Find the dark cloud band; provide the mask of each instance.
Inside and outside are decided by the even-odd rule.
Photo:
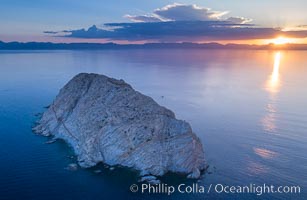
[[[100,38],[114,40],[143,41],[143,40],[163,42],[174,42],[214,40],[237,40],[260,39],[266,39],[276,37],[281,35],[290,37],[303,38],[307,37],[307,30],[288,31],[284,31],[274,28],[261,28],[249,23],[252,20],[242,17],[223,17],[227,12],[212,11],[208,8],[199,7],[195,5],[172,4],[156,10],[151,14],[139,16],[126,15],[126,17],[134,21],[131,23],[108,23],[104,25],[108,28],[97,28],[95,25],[87,29],[71,30],[66,30],[61,32],[47,31],[45,33],[59,36],[77,38]]]
[[[258,28],[248,24],[243,26],[239,24],[234,24],[227,21],[173,21],[169,22],[158,22],[136,23],[112,23],[105,25],[114,29],[112,30],[101,29],[93,26],[88,29],[72,30],[63,32],[68,33],[63,37],[82,38],[101,38],[113,40],[124,40],[135,41],[142,40],[165,41],[187,41],[210,40],[236,40],[259,39],[264,39],[276,37],[280,35],[291,37],[302,38],[307,37],[307,31],[283,31],[279,29],[269,28]]]

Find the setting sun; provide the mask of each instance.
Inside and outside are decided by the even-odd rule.
[[[289,43],[291,43],[292,39],[291,38],[279,37],[277,38],[272,40],[272,42],[276,45],[281,45]]]

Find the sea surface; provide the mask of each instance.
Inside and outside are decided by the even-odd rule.
[[[18,200],[23,199],[32,200],[55,199],[73,200],[120,199],[270,199],[307,199],[307,51],[197,50],[168,50],[134,50],[72,51],[57,50],[47,51],[0,51],[0,199]],[[177,186],[179,184],[191,185],[196,183],[207,188],[211,185],[221,184],[227,186],[273,185],[278,186],[300,186],[301,194],[228,194],[211,191],[207,194],[195,193],[153,194],[132,193],[128,188],[138,180],[136,172],[125,168],[105,169],[103,164],[91,169],[66,170],[67,165],[75,162],[71,148],[62,141],[46,145],[47,138],[33,134],[31,129],[38,117],[53,100],[63,85],[79,72],[89,72],[103,74],[126,81],[139,91],[154,98],[158,103],[173,110],[178,118],[188,121],[203,143],[209,168],[200,181],[192,181],[170,174],[162,178],[165,184]],[[98,169],[102,169],[102,173],[94,173]]]

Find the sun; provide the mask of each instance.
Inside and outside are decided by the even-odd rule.
[[[281,37],[278,37],[272,40],[273,44],[278,45],[282,45],[286,44],[291,43],[292,39],[291,41],[291,38],[288,38],[280,36]]]
[[[288,37],[280,35],[274,38],[268,39],[263,40],[263,44],[272,44],[277,46],[281,45],[296,44],[303,44],[307,43],[307,38],[298,38]]]

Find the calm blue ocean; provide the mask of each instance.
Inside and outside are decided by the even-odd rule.
[[[23,199],[35,200],[52,199],[78,200],[95,199],[244,199],[307,199],[307,51],[281,51],[181,50],[117,50],[111,51],[0,51],[0,199],[18,200]],[[219,194],[215,192],[208,194],[184,194],[176,193],[170,196],[165,194],[147,195],[129,192],[130,185],[137,182],[136,173],[130,170],[118,168],[112,171],[105,169],[99,175],[93,172],[103,166],[99,166],[93,169],[80,169],[76,171],[65,170],[68,164],[74,162],[72,150],[62,141],[51,144],[44,144],[49,139],[32,134],[31,127],[38,118],[35,114],[44,112],[44,107],[50,104],[62,86],[79,72],[90,72],[103,74],[126,81],[139,91],[154,98],[158,103],[173,110],[178,118],[188,121],[203,143],[209,168],[198,184],[207,187],[211,184],[220,184],[232,186],[256,184],[261,185],[265,184],[277,186],[300,186],[302,194],[266,194],[261,196],[254,194]],[[163,178],[163,182],[173,186],[182,183],[189,185],[195,182],[170,175]]]

